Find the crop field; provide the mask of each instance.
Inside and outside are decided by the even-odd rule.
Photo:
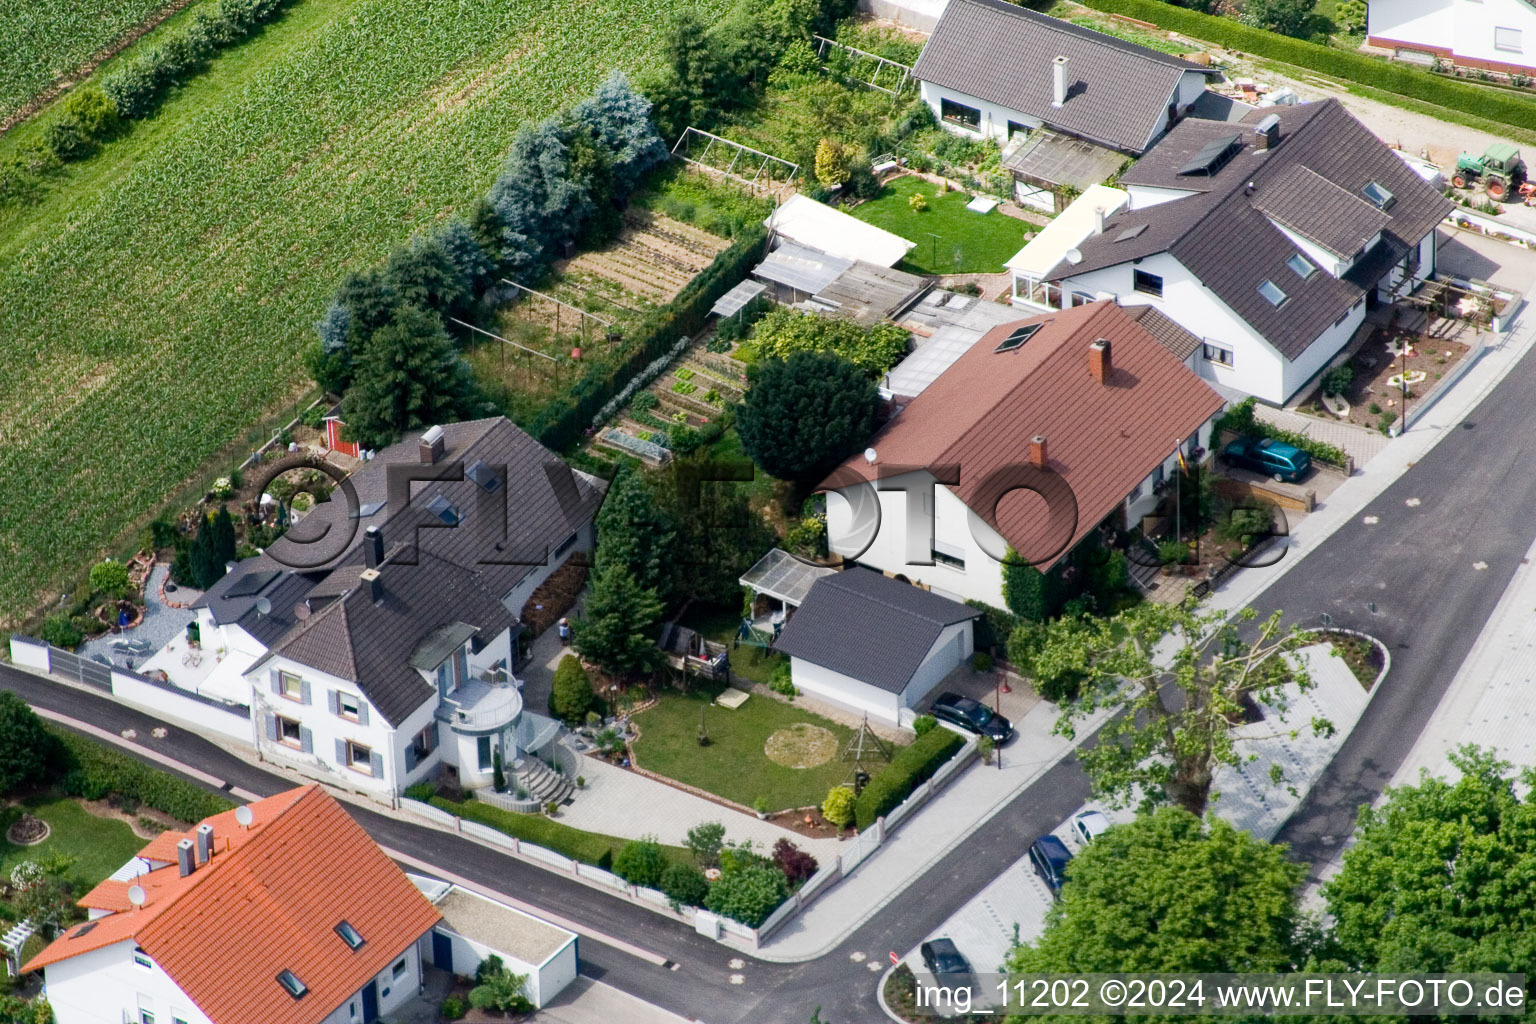
[[[0,122],[63,74],[73,72],[98,51],[110,45],[142,21],[169,4],[169,0],[20,0],[0,5],[0,89]]]
[[[125,524],[139,518],[267,408],[280,404],[305,382],[299,357],[330,292],[347,269],[371,264],[418,227],[466,206],[488,187],[517,126],[548,114],[590,90],[612,66],[639,73],[656,60],[667,0],[523,0],[497,5],[442,0],[306,0],[252,42],[223,56],[127,138],[80,166],[38,206],[0,216],[0,479],[0,622],[16,619],[97,556]],[[706,18],[724,9],[725,0],[699,0]]]
[[[663,304],[671,300],[729,244],[726,240],[661,215],[636,210],[627,217],[626,229],[614,244],[600,251],[581,255],[571,263],[571,269],[606,280],[653,303]]]

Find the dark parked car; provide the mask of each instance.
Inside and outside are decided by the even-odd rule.
[[[1046,835],[1038,838],[1030,847],[1029,856],[1034,871],[1050,889],[1053,897],[1059,896],[1062,886],[1067,879],[1067,865],[1073,857],[1062,840],[1053,835]]]
[[[1277,481],[1296,483],[1311,470],[1310,454],[1292,445],[1270,439],[1260,439],[1240,437],[1227,445],[1223,452],[1223,460],[1228,464],[1242,467],[1271,477]]]
[[[1013,735],[1011,723],[1007,718],[996,713],[980,702],[951,692],[944,692],[934,702],[929,712],[937,719],[950,723],[968,731],[988,735],[999,745],[1007,742]]]
[[[938,938],[921,944],[920,949],[921,958],[929,973],[935,975],[968,975],[973,972],[972,965],[949,938]]]

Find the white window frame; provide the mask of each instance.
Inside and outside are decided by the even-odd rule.
[[[154,970],[154,965],[153,960],[146,952],[141,949],[135,949],[133,952],[133,959],[136,965],[147,970]]]
[[[281,745],[294,749],[302,749],[302,724],[300,720],[277,714],[276,719],[277,742]],[[285,726],[292,726],[295,732],[291,740],[285,733]]]
[[[1164,294],[1164,279],[1162,275],[1158,275],[1138,268],[1133,268],[1133,291],[1140,294],[1146,294],[1158,298],[1162,298]],[[1147,287],[1143,287],[1140,280],[1142,278],[1150,279]],[[1156,281],[1155,291],[1151,286],[1150,281]]]
[[[347,768],[369,776],[373,775],[371,758],[372,752],[371,748],[358,742],[346,740]],[[358,751],[363,753],[360,761],[358,757]]]
[[[400,959],[393,967],[391,971],[391,978],[393,982],[398,982],[409,972],[409,956]]]
[[[337,710],[338,716],[353,722],[360,722],[361,697],[341,691],[337,691]],[[347,708],[350,702],[351,708]]]
[[[303,703],[303,687],[302,678],[297,674],[280,669],[279,676],[282,698],[298,703]]]
[[[1518,28],[1499,26],[1495,26],[1493,46],[1496,50],[1513,53],[1523,53],[1523,37],[1522,30]]]
[[[1233,367],[1235,356],[1234,350],[1226,346],[1207,340],[1202,343],[1202,357],[1208,362],[1228,368]]]

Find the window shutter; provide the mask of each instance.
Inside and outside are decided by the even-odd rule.
[[[429,735],[429,752],[437,749],[440,743],[439,724],[434,720],[429,727],[428,733]]]
[[[308,680],[301,680],[301,700],[303,704],[308,705],[312,703],[311,696],[311,686]]]
[[[405,749],[405,770],[409,772],[415,769],[418,763],[418,759],[415,744],[413,743],[407,745]]]
[[[339,715],[339,693],[333,689],[327,689],[329,712],[334,715]]]
[[[276,742],[278,738],[278,729],[276,717],[271,715],[264,715],[265,731],[266,737],[269,741]]]
[[[370,767],[373,777],[381,779],[384,777],[384,766],[382,754],[373,750],[370,754]]]
[[[369,704],[364,698],[358,697],[358,721],[361,726],[367,726],[369,723]]]
[[[311,730],[302,726],[300,728],[300,739],[301,749],[304,754],[313,753],[313,739]]]
[[[345,741],[339,739],[335,741],[336,759],[337,763],[343,766],[347,766],[347,747]]]
[[[278,669],[272,669],[269,674],[271,692],[276,695],[282,695],[282,685],[280,673]]]

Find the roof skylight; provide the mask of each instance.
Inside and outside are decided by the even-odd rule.
[[[1001,353],[1018,349],[1044,325],[1040,324],[1030,324],[1015,329],[994,349],[994,353]]]
[[[1125,229],[1118,234],[1112,241],[1116,243],[1136,238],[1147,230],[1148,224],[1140,224]]]
[[[346,920],[342,920],[333,929],[354,952],[365,944],[365,940],[355,927]]]
[[[1270,280],[1266,280],[1257,288],[1261,295],[1275,307],[1281,306],[1287,299],[1287,294]]]
[[[460,518],[457,508],[444,496],[440,494],[433,497],[427,504],[427,509],[447,526],[455,526],[459,524]]]
[[[1318,269],[1300,253],[1295,253],[1286,261],[1289,268],[1304,280],[1309,278]]]
[[[278,982],[294,999],[300,999],[309,992],[307,985],[290,970],[284,969],[277,977]]]
[[[1373,180],[1363,187],[1361,191],[1365,199],[1378,209],[1385,212],[1395,203],[1395,197],[1392,192]]]

